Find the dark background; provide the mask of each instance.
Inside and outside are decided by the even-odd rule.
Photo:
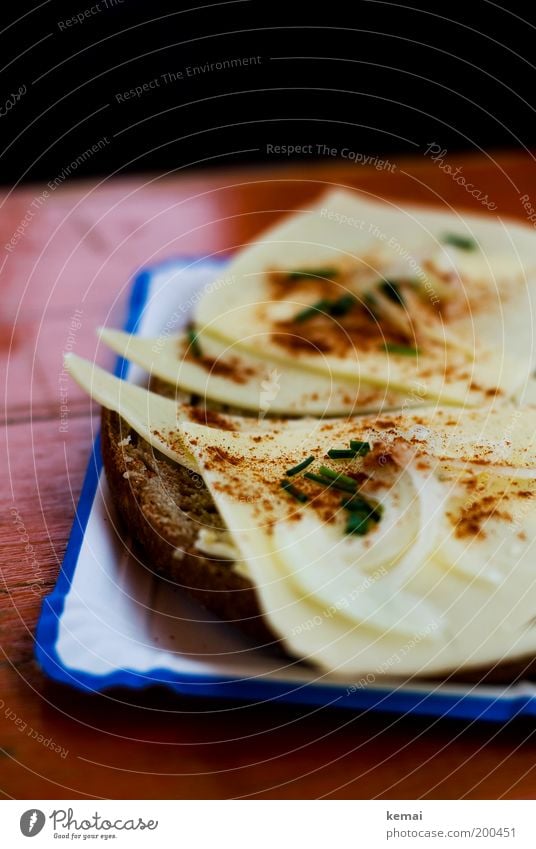
[[[416,2],[406,6],[374,0],[354,0],[350,3],[270,3],[253,0],[207,4],[186,11],[174,3],[128,0],[80,0],[68,3],[5,4],[1,10],[0,61],[0,181],[12,186],[22,181],[53,179],[96,142],[104,139],[98,151],[76,164],[70,177],[121,172],[221,166],[288,158],[267,152],[267,145],[313,144],[312,159],[318,145],[376,155],[423,153],[431,141],[449,151],[536,147],[536,126],[533,103],[536,80],[534,49],[536,28],[526,20],[530,4],[508,4],[508,9],[486,0],[454,4]],[[245,57],[260,57],[258,64],[226,70],[206,70],[188,78],[187,67]],[[118,95],[158,78],[159,85],[120,103]],[[67,26],[67,19],[93,9],[83,21]],[[25,86],[25,91],[10,109],[5,103]],[[183,74],[183,78],[164,83],[161,74]]]

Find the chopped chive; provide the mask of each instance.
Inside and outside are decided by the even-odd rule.
[[[358,495],[355,495],[349,498],[345,498],[341,501],[341,505],[349,512],[363,515],[370,519],[376,523],[380,522],[383,512],[383,507],[379,504],[374,505]]]
[[[289,481],[283,480],[280,483],[280,485],[285,491],[299,502],[301,503],[305,503],[309,500],[307,495],[292,484]]]
[[[335,470],[330,469],[325,466],[321,466],[319,470],[320,475],[329,480],[335,488],[350,492],[355,492],[357,485],[356,480]]]
[[[368,512],[370,511],[370,504],[363,498],[359,495],[355,495],[348,498],[343,498],[341,502],[341,506],[351,511],[358,511],[362,510]]]
[[[337,480],[346,484],[356,486],[356,481],[352,478],[337,471],[325,466],[321,466],[319,470],[320,474],[333,480],[337,479]]]
[[[371,514],[371,518],[377,523],[381,520],[383,513],[383,507],[381,504],[377,504],[372,510]]]
[[[293,476],[306,468],[314,461],[314,457],[311,455],[300,463],[294,467],[286,471],[285,474],[288,476]]]
[[[335,267],[325,267],[323,268],[301,269],[292,270],[288,274],[288,279],[293,280],[308,277],[324,277],[331,278],[337,276],[339,272]]]
[[[365,535],[370,529],[371,523],[377,524],[381,519],[383,512],[383,507],[379,504],[374,505],[358,494],[354,495],[341,501],[341,506],[348,511],[349,515],[347,519],[345,531],[348,534]]]
[[[321,299],[309,307],[302,310],[294,317],[294,321],[299,322],[307,320],[316,316],[320,313],[325,313],[329,310],[330,302],[325,299]]]
[[[333,316],[342,316],[347,314],[355,303],[357,298],[350,294],[346,294],[331,303],[329,310],[329,314]]]
[[[356,452],[350,448],[351,449],[329,449],[327,452],[327,456],[331,459],[350,459],[356,457]]]
[[[470,237],[459,234],[451,233],[446,233],[441,238],[441,240],[444,244],[453,246],[466,251],[471,251],[477,249],[477,243]]]
[[[347,294],[333,301],[326,299],[322,299],[301,311],[294,317],[294,321],[301,322],[314,317],[320,313],[324,313],[331,316],[342,316],[347,314],[356,301],[353,295]]]
[[[384,345],[384,350],[389,353],[397,354],[407,356],[417,356],[419,353],[419,349],[415,347],[407,346],[395,343],[386,342]]]
[[[327,479],[327,478],[317,474],[309,472],[304,474],[304,478],[306,478],[315,482],[327,485],[331,484],[331,480]]]
[[[361,511],[353,510],[351,511],[347,511],[347,516],[346,521],[348,522],[351,516],[353,519],[355,522],[357,519],[364,520],[368,522],[371,520],[370,511]]]
[[[400,291],[399,285],[394,281],[386,280],[380,283],[379,288],[386,297],[393,302],[403,306],[405,305],[405,301]]]
[[[349,478],[346,480],[352,480],[351,484],[340,480],[340,478],[344,478],[346,476],[337,475],[335,479],[324,475],[309,473],[305,473],[304,477],[326,486],[345,492],[354,493],[357,485],[353,479]]]
[[[347,520],[345,531],[348,534],[353,534],[362,536],[367,534],[370,528],[370,521],[368,517],[355,513],[351,513]]]
[[[371,450],[371,446],[369,442],[352,439],[350,441],[350,448],[359,456],[366,456]]]
[[[187,337],[191,350],[195,357],[199,358],[202,356],[202,352],[201,347],[198,336],[194,329],[189,329],[187,332]]]

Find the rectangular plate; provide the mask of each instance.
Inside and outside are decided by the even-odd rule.
[[[140,689],[158,684],[182,694],[263,702],[272,700],[359,710],[372,710],[503,721],[518,715],[536,715],[536,686],[526,681],[511,686],[455,685],[438,683],[404,684],[391,680],[352,690],[352,682],[341,682],[296,661],[289,660],[260,647],[188,599],[178,588],[155,576],[130,553],[128,541],[115,530],[116,519],[107,488],[97,439],[92,452],[61,571],[53,592],[44,599],[36,636],[36,657],[43,671],[52,678],[85,691],[101,691],[116,685]],[[223,262],[196,258],[171,261],[143,272],[135,279],[125,330],[148,336],[173,333],[183,327],[202,289],[224,273]],[[115,373],[143,384],[144,372],[120,359]]]

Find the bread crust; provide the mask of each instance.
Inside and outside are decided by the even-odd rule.
[[[144,440],[116,413],[102,408],[101,447],[104,467],[113,501],[122,520],[148,567],[180,587],[214,614],[231,622],[256,639],[273,643],[275,639],[262,614],[254,587],[247,578],[235,571],[233,561],[208,557],[195,547],[198,532],[201,527],[223,529],[224,525],[211,496],[200,476],[175,463],[156,451]]]

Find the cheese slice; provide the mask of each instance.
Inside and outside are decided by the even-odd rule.
[[[334,416],[390,409],[403,406],[414,407],[424,404],[424,394],[415,391],[409,396],[395,392],[385,385],[375,386],[368,382],[358,383],[354,381],[296,367],[290,362],[282,363],[244,350],[232,343],[223,342],[206,334],[199,334],[197,343],[203,353],[199,356],[193,355],[191,342],[186,334],[156,338],[143,338],[107,328],[100,330],[100,339],[117,353],[140,366],[149,373],[180,389],[208,400],[246,411],[258,412],[260,416],[271,415],[298,416]]]
[[[154,448],[192,471],[198,471],[196,459],[185,445],[179,425],[181,421],[196,420],[210,426],[234,431],[251,430],[256,433],[262,433],[278,426],[278,422],[212,412],[185,404],[179,403],[114,376],[94,364],[76,355],[70,353],[65,355],[65,366],[72,378],[96,401],[104,407],[117,413],[144,439]],[[307,419],[298,419],[283,423],[287,431],[311,427]]]
[[[151,392],[113,376],[94,364],[70,352],[64,356],[65,366],[71,377],[96,401],[104,407],[117,413],[146,441],[166,456],[193,471],[197,471],[197,464],[190,452],[184,448],[182,439],[177,436],[179,422],[185,415],[184,410],[172,400]]]
[[[528,568],[534,561],[534,551],[536,536],[536,479],[528,480],[514,476],[514,471],[509,478],[495,476],[487,469],[468,479],[464,485],[450,477],[454,487],[449,503],[449,516],[442,516],[438,543],[435,555],[439,561],[471,580],[475,579],[486,583],[490,592],[494,592],[508,577],[512,569],[518,568],[521,561],[526,559]],[[481,528],[480,533],[474,534],[474,527],[477,523]]]
[[[536,474],[536,406],[519,407],[506,404],[480,410],[441,408],[426,408],[415,412],[364,417],[360,420],[366,432],[372,440],[381,438],[387,445],[401,437],[424,452],[432,455],[445,468],[473,469],[478,472],[493,467],[493,474],[509,477],[514,469],[517,478],[534,478]]]
[[[280,223],[240,254],[228,267],[230,284],[202,297],[195,310],[196,327],[223,342],[232,342],[251,353],[259,353],[283,365],[288,364],[378,387],[388,385],[394,392],[407,394],[419,384],[428,399],[450,404],[487,404],[497,388],[503,397],[517,397],[528,378],[533,361],[532,330],[536,316],[534,302],[536,236],[531,228],[477,215],[456,216],[415,207],[401,209],[395,204],[371,202],[356,193],[336,191]],[[371,291],[377,299],[379,280],[413,279],[421,297],[412,297],[405,307],[383,300],[381,309],[409,328],[410,342],[402,347],[420,349],[417,356],[405,355],[383,335],[382,320],[374,317],[374,307],[358,323],[324,312],[313,327],[311,320],[294,321],[298,314],[324,297],[327,286],[332,298],[354,294],[362,314]],[[475,239],[475,249],[467,252],[444,243],[448,232]],[[295,274],[301,270],[311,270],[312,276]],[[375,341],[362,344],[371,332]],[[457,309],[443,307],[453,302]]]
[[[259,443],[251,433],[226,433],[187,423],[180,426],[252,580],[267,618],[292,654],[305,657],[332,673],[355,677],[381,674],[428,675],[515,658],[536,650],[536,631],[532,625],[536,604],[536,576],[532,564],[536,527],[536,512],[526,482],[517,478],[517,469],[512,465],[509,480],[499,477],[492,511],[489,502],[473,500],[473,521],[482,521],[482,526],[472,530],[462,511],[470,511],[476,474],[465,468],[458,476],[442,471],[451,436],[440,423],[436,424],[442,456],[434,459],[430,443],[426,456],[406,439],[401,459],[372,475],[374,496],[385,509],[381,521],[365,537],[344,536],[344,509],[337,510],[334,497],[331,514],[324,497],[315,494],[315,483],[294,475],[291,482],[310,497],[304,505],[292,499],[279,484],[290,464],[311,454],[322,459],[328,448],[371,433],[358,420],[320,425],[309,434],[294,432],[289,440],[283,431]],[[482,432],[475,441],[477,414],[473,414],[468,445],[481,449]],[[341,461],[340,470],[367,468],[366,460]],[[517,443],[510,459],[528,456]],[[476,465],[483,460],[478,449],[472,459]],[[527,413],[532,427],[536,424],[534,411]],[[495,481],[493,464],[485,472]],[[370,491],[370,482],[364,483],[362,492]],[[449,534],[456,546],[449,549]],[[467,445],[463,456],[471,456]]]
[[[315,434],[325,428],[333,430],[335,439],[337,428],[347,428],[373,442],[381,440],[387,446],[401,438],[450,467],[455,466],[482,468],[493,464],[495,474],[509,475],[513,468],[518,476],[534,476],[536,465],[536,407],[517,408],[507,404],[484,410],[437,408],[425,408],[410,412],[393,412],[350,418],[332,419],[326,422],[318,419],[259,419],[221,413],[213,414],[174,401],[118,378],[77,355],[67,353],[64,363],[72,378],[97,402],[120,415],[134,430],[155,448],[188,468],[196,466],[196,459],[184,445],[180,423],[190,420],[222,430],[251,432],[255,435],[266,433],[289,440],[289,446],[299,445],[305,434]]]

